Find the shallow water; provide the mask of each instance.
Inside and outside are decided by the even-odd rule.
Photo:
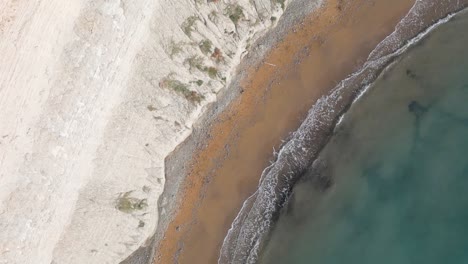
[[[468,194],[468,91],[468,14],[454,19],[433,32],[417,46],[409,51],[377,80],[375,84],[351,108],[337,128],[334,135],[317,160],[296,185],[288,204],[281,213],[269,240],[261,255],[259,263],[468,263]]]

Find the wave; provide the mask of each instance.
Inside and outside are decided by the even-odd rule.
[[[370,54],[367,61],[362,68],[342,81],[325,96],[318,100],[314,106],[310,109],[307,117],[298,130],[293,133],[277,154],[276,161],[263,171],[257,191],[245,201],[223,242],[218,263],[253,263],[257,261],[260,250],[266,240],[272,225],[279,216],[279,212],[286,202],[294,185],[312,163],[333,133],[334,129],[352,103],[359,99],[368,89],[380,74],[384,70],[402,54],[426,37],[429,33],[441,25],[449,21],[467,5],[458,1],[431,1],[417,0],[411,10],[399,23],[392,34],[386,37]],[[427,16],[433,12],[432,18]]]

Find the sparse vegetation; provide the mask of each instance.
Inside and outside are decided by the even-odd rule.
[[[148,105],[147,108],[149,111],[153,111],[158,110],[152,105]]]
[[[213,54],[212,52],[211,58],[212,58],[218,63],[224,60],[224,58],[220,49],[219,48],[215,48]]]
[[[192,69],[197,69],[201,71],[203,71],[205,67],[203,63],[203,58],[197,55],[190,57],[185,60],[185,63],[189,65],[189,71],[191,72],[194,70]]]
[[[203,99],[204,101],[205,97],[197,92],[195,91],[189,91],[189,93],[184,94],[185,98],[189,101],[193,103],[197,103],[199,104]]]
[[[241,6],[237,4],[231,4],[233,5],[229,5],[226,10],[227,14],[233,23],[237,26],[240,19],[244,18],[244,15],[243,10]]]
[[[217,23],[218,21],[218,15],[216,11],[214,10],[212,10],[208,16],[209,20],[210,20],[214,23]]]
[[[185,60],[185,63],[189,65],[189,71],[191,71],[194,69],[198,69],[199,71],[207,73],[210,78],[215,79],[217,76],[218,72],[216,68],[214,67],[209,66],[209,67],[204,65],[202,57],[195,55]]]
[[[205,55],[211,52],[212,46],[213,45],[211,41],[207,39],[204,40],[203,40],[199,43],[199,47],[203,54],[205,54]]]
[[[173,57],[175,56],[183,51],[182,46],[185,44],[182,42],[177,42],[177,43],[173,40],[171,40],[168,49],[167,53],[168,52],[171,59],[175,58]]]
[[[278,19],[274,16],[273,16],[269,19],[273,22],[274,22]]]
[[[280,4],[281,7],[284,11],[285,7],[285,1],[287,0],[270,0],[275,4]]]
[[[191,37],[191,33],[195,30],[195,22],[200,19],[197,16],[193,15],[193,16],[188,17],[182,24],[181,26],[183,31],[187,36]]]
[[[143,192],[148,193],[152,190],[151,189],[150,187],[145,185],[145,186],[142,187]],[[148,143],[147,145],[149,145]]]
[[[214,79],[216,78],[218,74],[218,70],[216,68],[212,67],[205,67],[204,69],[207,73],[210,78]]]
[[[205,97],[197,92],[195,91],[190,90],[187,85],[179,81],[180,80],[173,79],[172,75],[170,75],[162,79],[159,85],[163,88],[169,89],[183,96],[189,101],[192,103],[200,103]]]
[[[172,75],[170,75],[162,79],[159,86],[162,88],[170,89],[177,92],[179,91],[183,91],[189,88],[186,86],[188,85],[184,84],[178,80],[172,78]]]
[[[198,86],[202,86],[204,82],[203,80],[199,79],[195,81],[190,81],[191,84],[196,84]]]
[[[117,209],[122,212],[130,214],[131,213],[135,211],[138,211],[143,210],[148,206],[147,201],[147,199],[140,199],[132,197],[129,196],[132,192],[132,190],[121,195],[117,198],[116,205],[116,209]]]

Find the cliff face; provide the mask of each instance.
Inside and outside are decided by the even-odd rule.
[[[69,0],[7,0],[0,3],[0,171],[0,263],[14,263],[29,264],[118,263],[142,245],[154,233],[158,220],[158,199],[164,187],[164,159],[191,131],[191,127],[209,103],[214,102],[218,92],[227,86],[241,57],[253,42],[275,24],[284,9],[284,0],[225,1],[207,0],[137,0]]]

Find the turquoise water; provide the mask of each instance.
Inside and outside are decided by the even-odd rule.
[[[283,210],[260,257],[260,263],[311,263],[328,264],[351,263],[400,263],[468,263],[468,29],[468,15],[462,15],[440,27],[407,53],[377,80],[374,86],[370,89],[353,105],[316,161],[296,185],[287,206]]]

